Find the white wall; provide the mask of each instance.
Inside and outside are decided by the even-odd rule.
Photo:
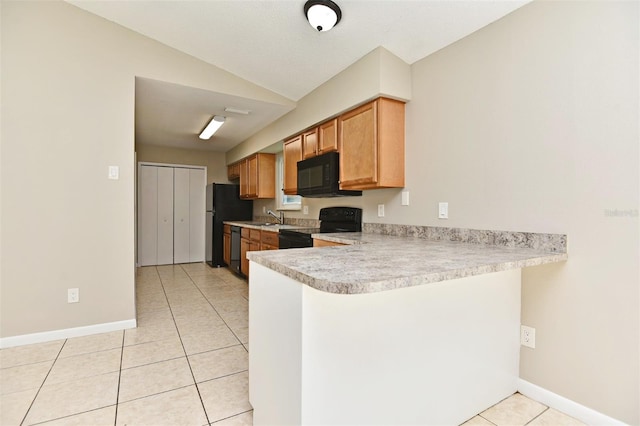
[[[219,69],[68,4],[60,1],[28,2],[1,1],[2,164],[0,169],[1,205],[1,338],[129,320],[134,319],[134,113],[135,77],[139,76],[290,106],[291,101]],[[66,304],[67,288],[80,288],[80,304]],[[120,166],[120,180],[107,180],[108,165]]]

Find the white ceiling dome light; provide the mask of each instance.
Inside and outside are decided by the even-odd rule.
[[[311,26],[315,29],[320,32],[328,31],[340,22],[341,18],[341,11],[337,4],[330,0],[308,0],[304,6],[304,13]]]

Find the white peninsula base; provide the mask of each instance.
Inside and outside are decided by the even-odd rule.
[[[334,294],[317,290],[251,261],[249,329],[249,364],[250,402],[254,408],[254,425],[337,425],[453,425],[461,423],[516,391],[519,364],[520,292],[521,269],[517,269],[368,294]]]

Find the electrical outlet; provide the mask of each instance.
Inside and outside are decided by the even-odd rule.
[[[384,204],[378,204],[378,217],[383,217],[385,216],[384,207],[385,207]]]
[[[521,345],[534,349],[535,347],[535,328],[523,325],[521,325]]]
[[[267,214],[266,210],[266,206],[263,206],[262,209],[262,213],[266,215]]]
[[[68,291],[68,303],[78,303],[79,301],[79,289],[77,288],[69,288]]]
[[[304,207],[303,205],[303,213],[304,215],[308,215],[309,213],[309,207],[305,205]]]

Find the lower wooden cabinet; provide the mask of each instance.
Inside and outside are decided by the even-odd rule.
[[[241,273],[249,279],[249,261],[246,257],[246,253],[250,251],[259,251],[261,244],[261,231],[256,229],[248,228],[243,227],[241,231]]]
[[[275,250],[279,249],[279,237],[277,232],[266,231],[262,231],[261,236],[261,250]]]

